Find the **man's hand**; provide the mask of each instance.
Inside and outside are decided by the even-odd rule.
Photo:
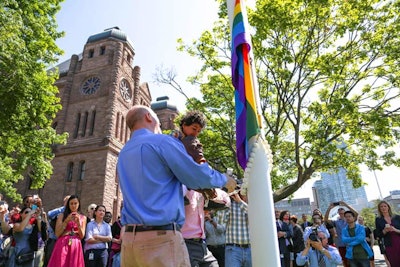
[[[227,178],[227,181],[225,185],[224,186],[227,190],[228,193],[230,193],[234,191],[237,185],[237,184],[234,178],[232,178],[232,177],[225,174]]]
[[[231,195],[231,196],[233,200],[239,203],[243,202],[242,201],[242,200],[238,192],[236,192]]]
[[[310,239],[311,246],[315,248],[315,249],[320,251],[320,250],[324,249],[323,248],[322,244],[320,240],[316,241],[311,241]]]

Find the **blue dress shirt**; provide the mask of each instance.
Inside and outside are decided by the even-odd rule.
[[[176,223],[180,226],[183,225],[185,218],[182,184],[192,189],[223,187],[226,183],[227,179],[224,175],[210,168],[208,164],[197,164],[187,153],[182,143],[177,139],[167,135],[159,134],[155,134],[147,129],[140,129],[133,132],[131,138],[126,144],[121,151],[118,159],[117,168],[121,189],[123,196],[123,208],[121,212],[121,221],[123,225],[128,224],[139,224],[156,226]]]

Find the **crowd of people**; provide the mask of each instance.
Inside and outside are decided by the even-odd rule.
[[[121,224],[119,219],[112,223],[112,213],[106,211],[106,207],[101,204],[89,204],[86,215],[81,211],[80,198],[76,195],[65,196],[63,205],[47,212],[44,211],[42,201],[38,195],[28,195],[23,198],[23,203],[10,209],[5,201],[1,201],[0,206],[1,234],[2,245],[0,266],[12,267],[71,266],[119,267],[120,239]]]
[[[312,221],[310,223],[306,214],[301,215],[303,222],[297,225],[297,217],[294,215],[290,216],[289,211],[283,211],[275,210],[278,240],[281,260],[281,267],[294,267],[298,266],[323,267],[328,266],[334,267],[340,265],[347,267],[375,267],[373,247],[377,239],[380,248],[380,252],[384,255],[385,260],[388,267],[400,266],[400,216],[393,214],[390,205],[385,201],[381,201],[378,205],[378,213],[376,217],[374,232],[369,227],[364,225],[364,218],[357,213],[350,205],[343,201],[330,203],[324,217],[319,209],[313,211],[311,217]],[[330,220],[331,211],[334,207],[338,207],[337,211],[339,215],[338,219],[334,220]]]
[[[159,118],[149,107],[136,105],[127,113],[126,121],[132,135],[119,154],[117,168],[123,199],[121,214],[115,222],[111,222],[112,215],[103,204],[90,204],[85,215],[82,211],[79,196],[75,195],[65,196],[63,206],[44,213],[41,198],[36,195],[24,197],[22,205],[10,209],[5,202],[0,202],[0,216],[3,245],[0,266],[33,267],[45,266],[102,267],[140,267],[169,266],[196,267],[209,266],[248,267],[252,266],[247,197],[241,194],[239,183],[231,174],[221,173],[211,168],[208,164],[197,136],[205,126],[205,119],[202,113],[195,111],[188,112],[181,121],[178,135],[162,135]],[[375,239],[380,241],[381,252],[385,255],[389,267],[400,267],[400,216],[392,214],[390,205],[383,200],[378,206],[379,215],[376,219],[376,228],[373,232],[363,224],[363,218],[347,203],[341,201],[330,205],[324,216],[318,209],[312,212],[310,222],[307,215],[302,216],[303,223],[299,224],[298,219],[287,210],[281,211],[275,210],[277,237],[282,267],[311,266],[336,266],[342,263],[345,267],[374,266],[372,247]],[[329,220],[331,210],[338,205],[338,220]]]

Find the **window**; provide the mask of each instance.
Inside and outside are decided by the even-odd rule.
[[[89,135],[92,136],[94,131],[95,124],[96,112],[94,109],[92,112],[92,114],[90,126],[90,130]]]
[[[73,170],[74,164],[73,162],[69,162],[68,164],[67,171],[67,175],[66,180],[67,182],[71,182],[72,180]]]
[[[94,50],[92,49],[89,50],[88,58],[93,58],[94,54]]]
[[[84,137],[85,135],[87,124],[88,116],[88,112],[85,112],[82,125],[82,129],[81,136]]]
[[[121,116],[121,120],[120,131],[119,140],[123,141],[124,131],[125,125],[124,127],[125,123],[125,120],[123,116]]]
[[[80,121],[81,117],[81,115],[82,114],[78,113],[76,118],[75,127],[74,133],[73,137],[76,138],[77,138],[79,130]]]
[[[79,179],[81,182],[84,178],[85,177],[86,165],[85,161],[81,161],[79,165]]]
[[[100,49],[100,55],[104,55],[106,50],[106,47],[104,46],[103,45]]]
[[[118,111],[116,121],[115,136],[117,138],[118,138],[119,128],[120,113]]]

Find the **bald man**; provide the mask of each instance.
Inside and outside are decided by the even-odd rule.
[[[227,187],[228,192],[232,192],[236,185],[235,180],[210,168],[207,163],[197,164],[187,153],[182,143],[177,139],[171,136],[161,134],[160,123],[155,113],[148,107],[136,105],[127,113],[126,122],[132,133],[131,138],[122,149],[119,155],[117,169],[124,201],[121,213],[122,231],[121,266],[190,266],[188,254],[180,229],[185,220],[182,184],[192,189],[213,188]]]

